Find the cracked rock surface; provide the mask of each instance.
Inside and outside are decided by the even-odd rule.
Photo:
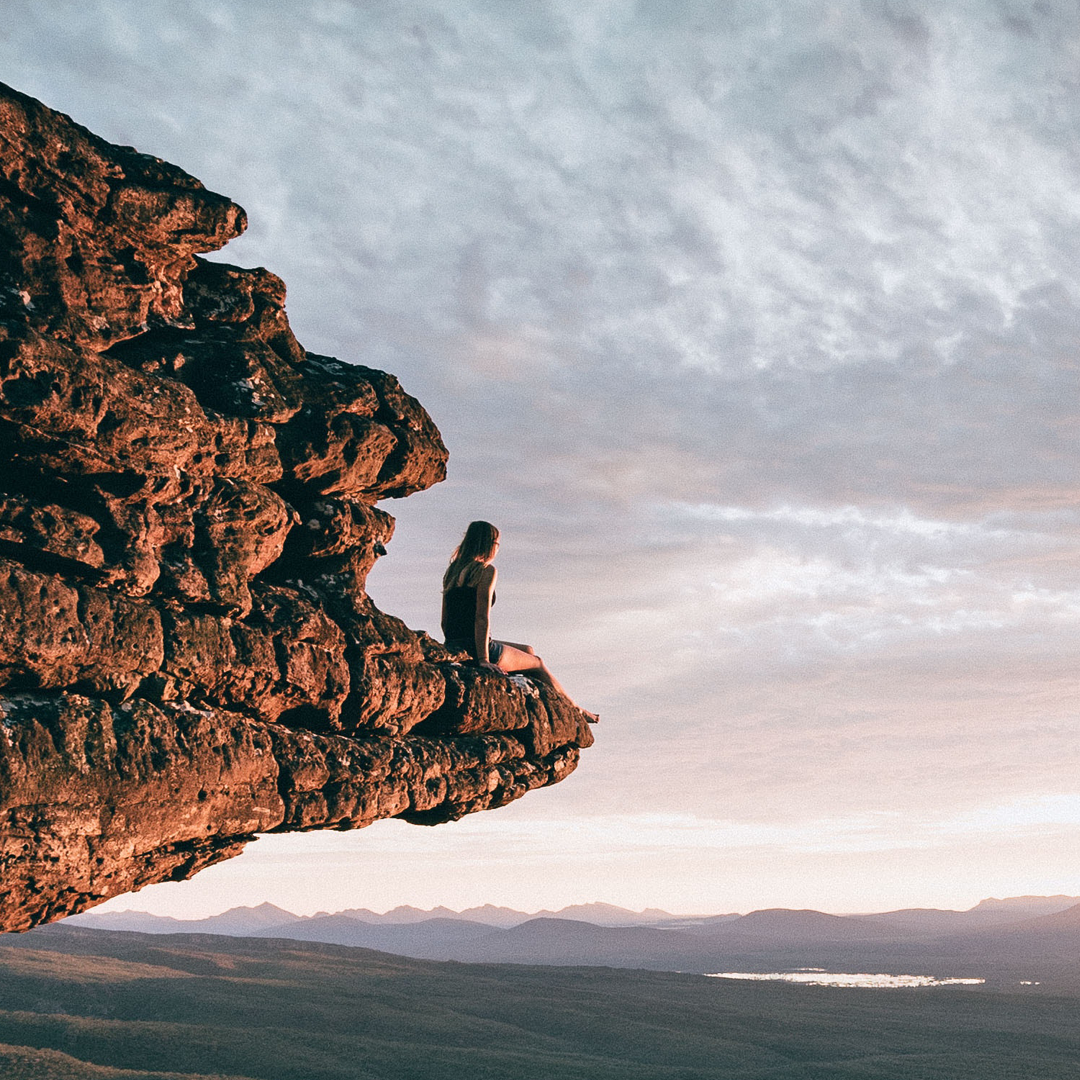
[[[257,832],[359,827],[386,816],[432,825],[503,804],[567,775],[592,739],[583,714],[548,688],[483,672],[375,607],[365,593],[365,577],[393,533],[393,518],[374,504],[423,489],[444,478],[447,452],[430,417],[390,374],[306,352],[288,328],[284,284],[270,272],[199,259],[243,232],[245,212],[171,164],[103,141],[62,115],[0,83],[0,930],[22,930],[78,911],[147,883],[182,879],[237,852]]]

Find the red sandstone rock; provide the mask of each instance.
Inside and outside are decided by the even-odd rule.
[[[0,85],[0,928],[23,930],[157,880],[180,879],[235,853],[259,831],[358,827],[390,815],[429,825],[502,804],[567,775],[592,739],[583,714],[550,691],[469,666],[374,606],[365,594],[366,575],[393,535],[393,519],[373,503],[426,488],[445,477],[446,450],[432,421],[390,374],[304,352],[288,326],[283,282],[272,274],[197,259],[243,231],[244,212],[172,165],[105,142],[44,105]]]

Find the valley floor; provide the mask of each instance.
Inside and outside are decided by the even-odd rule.
[[[52,927],[46,932],[0,938],[0,1074],[11,1080],[420,1080],[904,1080],[1074,1080],[1080,1073],[1080,1036],[1074,997],[979,992],[957,988],[896,991],[840,989],[732,982],[670,972],[437,963],[324,944],[190,935],[167,937]]]

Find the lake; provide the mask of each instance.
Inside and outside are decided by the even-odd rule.
[[[798,969],[793,971],[767,973],[733,972],[708,973],[705,977],[739,980],[766,981],[779,981],[804,985],[892,989],[897,988],[915,988],[964,985],[982,985],[986,980],[979,978],[944,978],[921,975],[870,973],[842,973],[828,972],[821,969]]]

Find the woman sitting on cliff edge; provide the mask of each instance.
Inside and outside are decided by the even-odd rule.
[[[447,649],[452,652],[466,652],[484,668],[506,674],[523,673],[545,682],[569,701],[569,696],[530,645],[495,640],[490,635],[490,611],[495,602],[496,567],[492,564],[499,547],[499,530],[487,521],[474,521],[469,524],[462,541],[454,552],[443,578],[441,624]],[[598,715],[582,710],[592,723],[598,720]]]

